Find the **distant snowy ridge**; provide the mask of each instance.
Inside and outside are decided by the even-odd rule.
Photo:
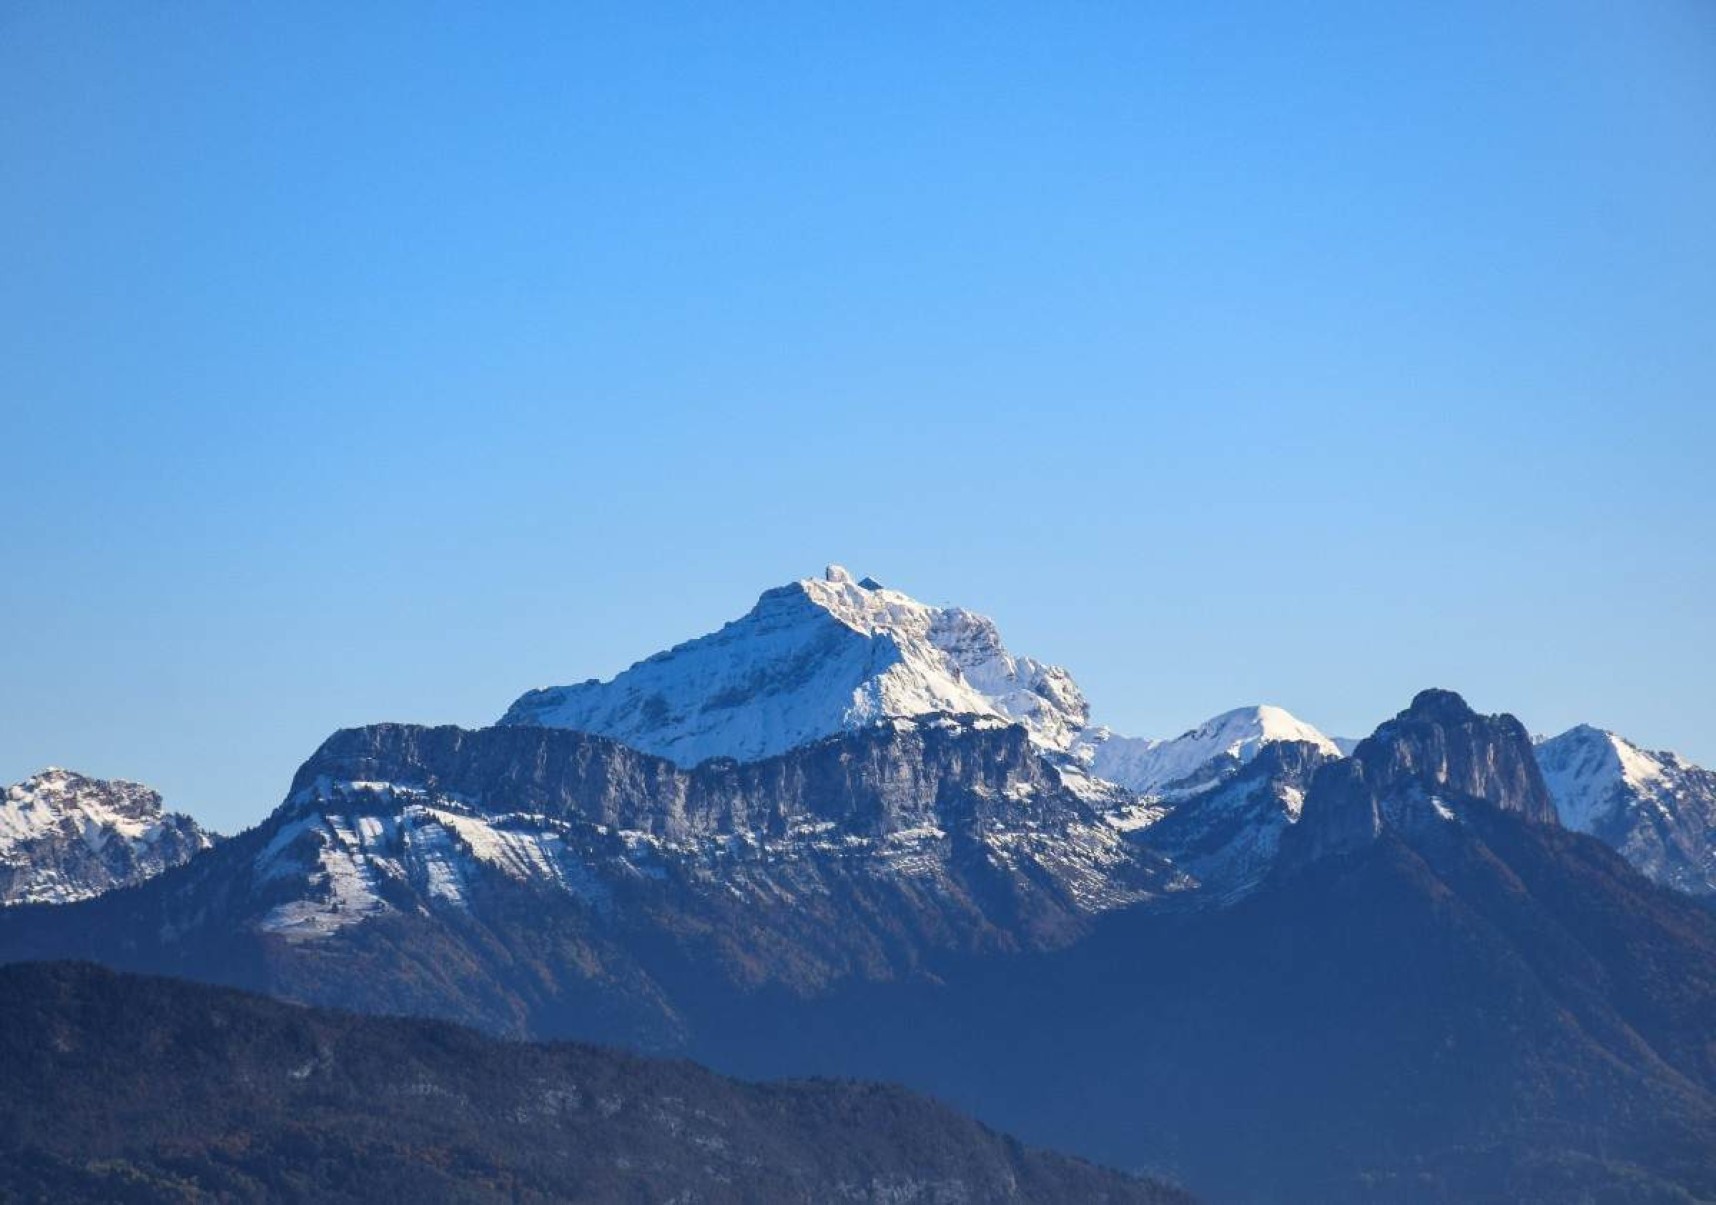
[[[1169,741],[1126,738],[1099,727],[1085,732],[1071,752],[1096,779],[1117,784],[1135,794],[1104,809],[1109,823],[1190,874],[1216,903],[1240,899],[1262,883],[1288,829],[1298,823],[1309,783],[1319,766],[1344,754],[1329,737],[1279,707],[1262,705],[1228,711]]]
[[[1215,717],[1176,738],[1165,740],[1123,737],[1105,728],[1092,728],[1082,735],[1073,750],[1094,776],[1118,784],[1141,795],[1156,796],[1168,792],[1184,795],[1215,787],[1231,772],[1251,762],[1266,745],[1287,742],[1310,744],[1326,757],[1340,757],[1344,752],[1325,734],[1279,707],[1262,705],[1235,709]]]
[[[689,767],[715,756],[750,761],[773,756],[809,742],[886,720],[938,713],[992,716],[1023,724],[1044,749],[1067,750],[1088,722],[1088,705],[1066,670],[1009,652],[992,620],[963,609],[933,607],[831,564],[823,575],[765,592],[751,611],[718,631],[649,657],[610,680],[533,690],[514,703],[500,723],[561,727],[602,735]]]
[[[0,798],[0,904],[70,902],[140,881],[184,861],[217,839],[185,815],[165,812],[160,796],[145,785],[119,780],[101,780],[51,766],[31,778],[6,788]]]

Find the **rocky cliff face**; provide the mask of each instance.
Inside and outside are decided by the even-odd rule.
[[[84,899],[144,880],[180,864],[216,840],[187,815],[165,812],[159,793],[137,783],[92,778],[59,768],[52,768],[5,789],[0,798],[0,904],[61,903]]]
[[[804,746],[785,756],[745,763],[719,758],[686,771],[661,758],[586,733],[530,727],[503,727],[480,730],[381,724],[337,733],[302,766],[292,786],[291,799],[312,799],[324,783],[382,783],[458,798],[480,811],[535,812],[557,821],[580,821],[676,842],[742,835],[764,840],[785,839],[811,825],[834,824],[843,835],[877,839],[945,821],[1064,822],[1092,816],[1061,788],[1059,775],[1043,760],[1024,727],[976,716],[897,721]]]
[[[445,904],[469,908],[472,881],[492,873],[585,899],[599,908],[644,880],[682,883],[685,898],[745,899],[757,918],[798,902],[797,914],[778,918],[789,929],[858,882],[897,899],[877,912],[841,921],[811,944],[833,947],[871,928],[914,927],[933,915],[944,940],[974,926],[1031,944],[1031,934],[1076,929],[1082,918],[1171,889],[1178,881],[1157,859],[1135,850],[1063,784],[1023,727],[985,717],[891,721],[756,762],[708,761],[688,771],[605,738],[528,725],[480,730],[383,725],[337,733],[303,766],[259,865],[267,877],[328,883],[324,908],[311,897],[291,898],[262,919],[265,929],[315,936],[389,909],[386,886],[401,884]]]
[[[1354,751],[1353,760],[1362,766],[1366,780],[1381,793],[1410,782],[1456,797],[1483,800],[1534,823],[1557,824],[1556,808],[1537,765],[1529,735],[1523,725],[1511,715],[1484,716],[1473,711],[1458,694],[1443,690],[1425,690],[1416,696],[1407,710],[1383,725]]]
[[[1419,834],[1458,820],[1461,810],[1475,803],[1518,815],[1527,822],[1555,826],[1559,821],[1525,727],[1511,715],[1484,716],[1473,711],[1457,693],[1434,689],[1421,692],[1406,709],[1357,746],[1350,758],[1325,765],[1314,778],[1301,821],[1282,853],[1291,861],[1311,859],[1368,844],[1390,827]]]
[[[337,733],[302,767],[287,801],[265,824],[143,890],[69,916],[63,926],[0,927],[0,957],[79,956],[232,981],[307,1000],[382,1011],[424,1011],[511,1033],[572,1034],[675,1045],[694,1027],[697,1008],[759,990],[813,996],[836,984],[927,976],[948,959],[1053,947],[1079,938],[1101,914],[1185,888],[1186,880],[1155,855],[1130,843],[1066,785],[1023,728],[986,717],[896,720],[757,762],[710,761],[690,770],[590,734],[528,725],[479,730],[383,725]]]

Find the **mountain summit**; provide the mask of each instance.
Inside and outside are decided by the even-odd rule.
[[[1324,757],[1341,757],[1341,750],[1327,735],[1278,706],[1258,705],[1226,711],[1176,738],[1161,740],[1120,736],[1105,728],[1092,728],[1081,739],[1075,752],[1087,760],[1092,774],[1145,795],[1168,793],[1188,794],[1211,788],[1251,761],[1270,744],[1297,743],[1314,746]]]
[[[1293,840],[1299,857],[1348,850],[1374,842],[1385,830],[1421,831],[1456,821],[1472,802],[1516,815],[1529,823],[1559,827],[1556,807],[1537,762],[1528,732],[1513,715],[1479,715],[1455,692],[1431,688],[1416,695],[1409,706],[1360,743],[1349,758],[1322,766],[1314,780]]]
[[[530,691],[511,706],[500,723],[566,728],[602,735],[688,767],[717,756],[752,761],[888,719],[943,713],[993,716],[1023,724],[1041,747],[1065,750],[1088,721],[1089,706],[1066,670],[1009,652],[992,620],[964,609],[934,607],[831,564],[822,575],[766,591],[749,613],[714,632],[643,660],[612,679]]]
[[[165,812],[160,794],[138,783],[97,779],[57,767],[51,767],[0,792],[0,905],[28,903],[62,903],[86,898],[141,881],[189,859],[217,839],[187,815]]]
[[[1716,772],[1696,766],[1673,753],[1649,751],[1612,732],[1583,724],[1537,744],[1537,758],[1565,826],[1592,834],[1618,850],[1649,877],[1673,887],[1699,895],[1716,895]]]

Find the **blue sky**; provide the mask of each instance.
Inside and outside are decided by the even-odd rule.
[[[1169,736],[1228,706],[1271,700],[1336,733],[1362,733],[1432,683],[1550,731],[1585,719],[1716,764],[1716,137],[1716,11],[1704,0],[1158,5],[294,5],[66,4],[0,8],[0,573],[0,780],[55,763],[148,781],[200,816],[234,829],[277,804],[297,763],[334,727],[380,720],[486,723],[526,687],[605,674],[743,612],[759,591],[837,560],[923,597],[992,613],[1015,648],[1067,664],[1114,727]]]

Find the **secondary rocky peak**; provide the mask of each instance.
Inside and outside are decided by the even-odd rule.
[[[1415,695],[1408,708],[1396,717],[1399,721],[1408,722],[1413,721],[1429,723],[1462,724],[1477,718],[1477,714],[1457,692],[1438,688],[1428,688]]]
[[[1408,835],[1437,831],[1440,826],[1458,822],[1462,808],[1476,804],[1514,813],[1533,823],[1556,825],[1556,811],[1524,726],[1512,715],[1483,715],[1474,711],[1456,692],[1428,689],[1415,696],[1411,705],[1358,745],[1349,758],[1323,766],[1313,780],[1300,823],[1283,846],[1287,865],[1366,844],[1389,828]]]
[[[144,785],[123,780],[103,780],[57,766],[48,766],[36,774],[5,789],[4,799],[13,810],[9,830],[16,833],[25,816],[43,825],[68,812],[81,811],[104,820],[146,820],[158,816],[162,809],[160,795]]]
[[[1521,721],[1509,714],[1486,716],[1475,712],[1458,693],[1433,689],[1420,692],[1409,707],[1359,745],[1352,755],[1369,782],[1382,791],[1413,782],[1429,790],[1485,802],[1538,823],[1557,824],[1556,809],[1536,760],[1529,734]]]

